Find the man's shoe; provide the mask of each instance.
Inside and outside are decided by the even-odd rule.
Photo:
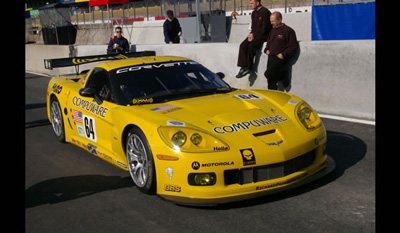
[[[239,72],[236,76],[236,78],[241,78],[246,75],[250,73],[250,70],[249,69],[244,67],[245,68],[241,68]]]
[[[289,86],[290,82],[289,78],[287,75],[282,81],[283,86],[286,88]]]

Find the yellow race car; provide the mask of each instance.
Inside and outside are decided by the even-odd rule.
[[[44,60],[47,69],[102,61],[89,70],[76,74],[51,77],[47,91],[47,106],[48,116],[57,139],[76,145],[88,151],[92,154],[116,166],[129,172],[137,188],[144,193],[156,194],[165,199],[184,204],[206,205],[229,202],[251,198],[295,187],[316,179],[330,172],[335,167],[335,163],[326,153],[327,138],[325,128],[315,111],[304,101],[298,97],[284,92],[268,90],[240,90],[233,88],[223,81],[223,74],[211,72],[200,64],[187,58],[171,56],[155,56],[155,52],[147,51],[118,55],[110,55]]]

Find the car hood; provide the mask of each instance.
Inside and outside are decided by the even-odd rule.
[[[281,123],[290,121],[289,117],[282,109],[283,105],[287,104],[292,95],[282,93],[272,92],[267,95],[261,91],[240,90],[224,94],[218,94],[178,100],[160,104],[143,105],[155,114],[164,124],[172,126],[180,126],[200,128],[214,134],[223,135],[236,133],[240,132],[252,134],[267,131],[272,127],[276,127]]]
[[[180,127],[184,127],[205,132],[221,140],[229,146],[232,151],[242,151],[250,147],[258,157],[258,164],[266,163],[271,164],[289,160],[301,154],[308,152],[310,147],[315,147],[315,138],[325,138],[324,129],[323,127],[310,133],[302,126],[295,115],[296,107],[303,102],[299,97],[284,92],[265,90],[239,90],[224,94],[218,94],[172,101],[160,104],[151,104],[141,105],[142,113],[147,115],[146,119],[154,124],[159,126]],[[259,157],[263,154],[268,156]]]

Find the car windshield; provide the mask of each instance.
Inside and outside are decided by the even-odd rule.
[[[215,74],[196,62],[192,61],[176,61],[174,62],[149,64],[124,67],[116,69],[110,71],[110,83],[118,104],[128,105],[133,104],[142,104],[159,103],[179,99],[219,93],[224,93],[232,91],[231,87],[223,81]]]

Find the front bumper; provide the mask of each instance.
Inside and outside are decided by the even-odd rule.
[[[212,198],[208,198],[188,197],[169,195],[163,194],[159,194],[159,196],[167,200],[173,201],[178,204],[188,205],[203,206],[213,205],[232,202],[259,197],[295,188],[311,182],[320,178],[326,175],[332,171],[335,167],[335,161],[329,156],[327,156],[327,159],[312,169],[307,169],[297,172],[291,174],[287,176],[275,179],[262,182],[247,184],[245,185],[249,188],[248,192],[237,195],[223,196]]]

